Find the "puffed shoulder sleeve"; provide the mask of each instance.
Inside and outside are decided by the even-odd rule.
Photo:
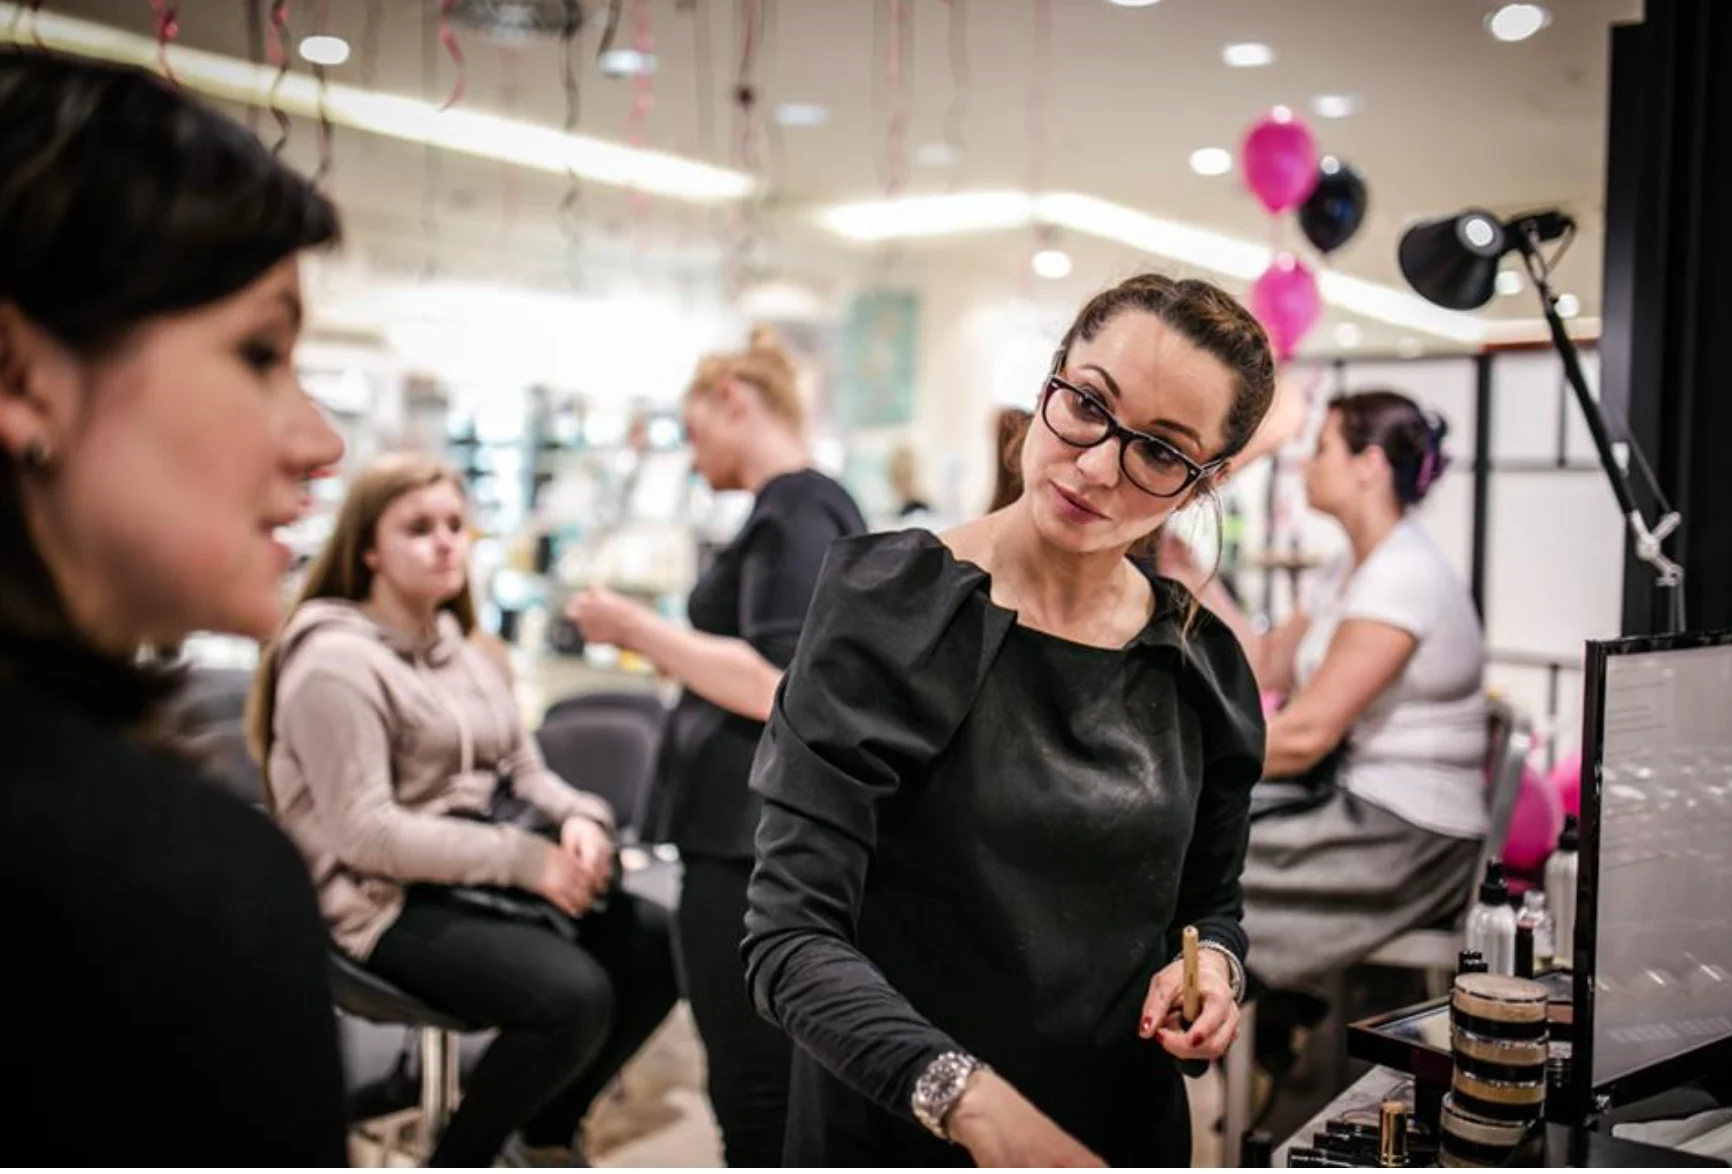
[[[764,799],[743,944],[749,987],[757,1007],[839,1078],[890,1111],[907,1116],[913,1084],[934,1055],[957,1046],[915,1010],[858,949],[855,940],[867,873],[876,849],[880,806],[947,746],[970,709],[1012,620],[1009,614],[990,605],[982,572],[957,562],[931,534],[910,532],[848,539],[837,543],[825,563],[798,651],[781,688],[754,766],[751,785]]]

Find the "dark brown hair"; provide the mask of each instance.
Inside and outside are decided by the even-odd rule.
[[[1329,402],[1328,409],[1339,417],[1341,435],[1349,451],[1357,455],[1374,446],[1382,450],[1392,470],[1397,503],[1404,508],[1420,503],[1450,463],[1441,446],[1448,432],[1448,422],[1424,410],[1410,398],[1393,390],[1377,389],[1339,395]]]
[[[1013,408],[1002,408],[998,415],[996,425],[995,451],[996,461],[995,482],[989,512],[995,512],[1008,506],[1021,497],[1024,488],[1021,470],[1021,450],[1033,417],[1028,410]]]
[[[1248,310],[1229,294],[1211,283],[1195,279],[1177,280],[1158,274],[1140,274],[1096,295],[1084,306],[1063,338],[1062,347],[1067,353],[1077,341],[1093,339],[1104,326],[1124,312],[1139,311],[1153,315],[1193,345],[1220,361],[1234,377],[1234,395],[1226,417],[1224,449],[1207,457],[1212,460],[1236,454],[1248,443],[1272,403],[1275,387],[1275,361],[1265,331]]]
[[[1207,459],[1216,460],[1238,453],[1249,443],[1272,404],[1275,388],[1275,361],[1266,333],[1251,313],[1229,294],[1211,283],[1194,279],[1176,280],[1160,274],[1148,273],[1133,277],[1097,295],[1087,302],[1063,337],[1062,346],[1067,353],[1077,340],[1093,339],[1109,322],[1124,312],[1149,312],[1192,344],[1220,361],[1233,376],[1233,397],[1226,416],[1224,448]],[[1159,530],[1132,547],[1131,556],[1141,562],[1153,561],[1159,542]],[[1221,531],[1219,503],[1207,478],[1199,485],[1216,513],[1217,533]],[[1187,632],[1195,618],[1200,604],[1193,598],[1184,624]],[[1210,580],[1218,572],[1220,554],[1218,549]]]
[[[335,241],[339,231],[336,210],[309,182],[283,165],[238,124],[149,73],[45,52],[0,50],[0,300],[83,359],[101,357],[151,319],[214,303],[245,288],[282,260],[304,249]],[[105,720],[131,725],[147,717],[176,681],[160,660],[152,664],[98,649],[76,628],[24,521],[20,461],[0,448],[0,680],[18,681],[59,694]]]

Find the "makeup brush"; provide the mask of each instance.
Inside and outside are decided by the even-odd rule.
[[[1183,982],[1181,1008],[1184,1025],[1188,1029],[1201,1014],[1202,1002],[1200,987],[1200,938],[1196,926],[1186,926],[1182,932],[1182,964]],[[1207,1073],[1209,1065],[1205,1059],[1179,1059],[1176,1064],[1183,1075],[1198,1079]]]

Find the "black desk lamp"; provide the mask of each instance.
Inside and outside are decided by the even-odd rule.
[[[1551,270],[1575,237],[1576,223],[1560,210],[1525,212],[1502,222],[1484,210],[1470,209],[1456,215],[1415,225],[1402,236],[1397,254],[1406,281],[1423,297],[1444,308],[1467,312],[1485,305],[1493,297],[1500,259],[1508,252],[1519,252],[1540,298],[1552,341],[1594,441],[1598,456],[1632,534],[1636,557],[1654,569],[1659,587],[1670,590],[1669,618],[1672,632],[1685,630],[1685,600],[1682,567],[1663,552],[1662,543],[1682,521],[1667,499],[1639,448],[1627,436],[1623,438],[1631,459],[1662,513],[1658,523],[1650,529],[1636,505],[1627,473],[1616,459],[1605,416],[1588,389],[1575,344],[1567,334],[1549,281]],[[1543,243],[1560,242],[1548,258],[1540,249]]]

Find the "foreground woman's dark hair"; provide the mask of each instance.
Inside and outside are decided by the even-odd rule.
[[[276,264],[302,250],[335,242],[339,234],[336,210],[306,179],[278,163],[243,127],[150,74],[46,53],[0,52],[0,304],[40,327],[83,360],[98,360],[123,345],[131,331],[148,320],[213,303],[248,286]],[[97,647],[77,631],[24,522],[16,458],[0,446],[0,679],[46,689],[124,721],[136,721],[173,681],[159,666]]]

